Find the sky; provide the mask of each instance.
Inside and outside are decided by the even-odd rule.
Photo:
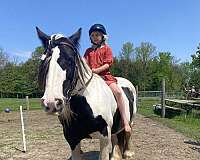
[[[91,46],[88,35],[88,31],[91,25],[95,23],[101,23],[106,27],[109,37],[109,41],[108,42],[112,49],[114,56],[118,56],[123,44],[127,42],[133,43],[134,47],[139,47],[141,42],[149,42],[156,46],[158,52],[171,52],[171,54],[182,62],[191,61],[191,54],[194,54],[200,41],[200,0],[117,0],[102,0],[98,1],[92,0],[37,0],[7,0],[1,1],[0,12],[0,47],[4,49],[8,54],[11,59],[14,58],[20,61],[26,61],[34,50],[37,47],[41,45],[36,33],[35,27],[37,26],[44,32],[49,35],[56,33],[61,33],[69,37],[81,27],[82,29],[82,34],[80,44],[81,45],[80,52],[82,56],[86,48]]]

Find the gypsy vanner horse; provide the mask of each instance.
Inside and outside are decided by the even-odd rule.
[[[130,150],[131,140],[131,133],[127,134],[124,130],[121,124],[121,119],[115,98],[109,87],[101,77],[93,73],[78,51],[79,45],[79,41],[81,34],[81,28],[70,37],[65,37],[61,34],[54,34],[49,36],[36,27],[37,33],[45,49],[44,53],[42,54],[38,77],[39,86],[43,89],[44,94],[41,100],[42,105],[47,113],[58,113],[58,117],[63,127],[64,136],[71,148],[72,152],[72,160],[79,160],[83,157],[80,148],[80,141],[85,138],[96,138],[100,139],[100,151],[99,160],[108,160],[110,159],[119,160],[123,158],[129,158],[133,156],[134,152]],[[126,114],[131,126],[136,112],[136,91],[131,82],[126,79],[118,77],[117,80],[123,95],[124,100],[126,107]]]

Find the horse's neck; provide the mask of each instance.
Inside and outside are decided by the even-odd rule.
[[[78,60],[78,66],[77,64],[78,70],[78,78],[79,76],[75,90],[78,91],[83,90],[85,89],[92,78],[93,74],[92,71],[86,62],[84,58],[81,58],[79,55]]]

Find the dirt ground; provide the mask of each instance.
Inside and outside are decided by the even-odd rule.
[[[69,146],[65,140],[62,132],[62,128],[56,116],[50,116],[46,115],[43,111],[25,111],[24,114],[25,128],[27,147],[27,152],[25,153],[22,152],[23,148],[21,131],[20,120],[20,115],[18,112],[4,113],[0,113],[0,160],[66,160],[70,159],[70,150]],[[150,119],[140,115],[137,115],[134,124],[133,135],[134,139],[132,141],[133,145],[133,149],[135,152],[135,157],[132,159],[139,160],[200,160],[200,142],[194,141],[158,123],[153,121]],[[99,140],[83,140],[81,145],[84,152],[84,159],[89,160],[97,160],[99,152]]]

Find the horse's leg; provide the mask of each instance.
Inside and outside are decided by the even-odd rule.
[[[131,146],[132,142],[131,144],[132,136],[132,134],[130,133],[125,132],[125,146],[123,156],[123,158],[128,159],[132,158],[134,155],[135,154],[134,151],[131,150]]]
[[[108,127],[107,126],[108,136],[104,136],[100,138],[100,151],[99,160],[109,160],[109,154],[111,151],[111,129]]]
[[[111,136],[112,144],[112,151],[111,160],[121,160],[122,158],[122,156],[121,151],[119,146],[118,141],[117,135],[113,135]]]
[[[81,160],[82,158],[81,151],[80,142],[73,151],[72,149],[72,160]]]

